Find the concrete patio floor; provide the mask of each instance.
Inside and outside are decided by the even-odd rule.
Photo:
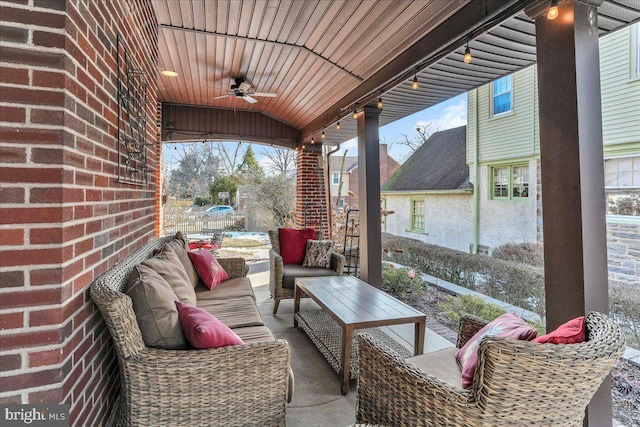
[[[292,356],[292,363],[295,379],[295,391],[293,399],[287,408],[287,425],[291,427],[331,427],[346,426],[355,423],[356,381],[352,379],[350,390],[345,396],[341,394],[338,376],[302,330],[293,326],[293,300],[282,300],[277,316],[272,314],[273,302],[268,291],[269,269],[268,261],[250,263],[249,277],[253,285],[259,308],[265,323],[275,334],[278,338],[286,339],[290,345]],[[412,352],[414,328],[410,323],[382,329]],[[425,335],[425,353],[453,346],[450,342],[427,329]],[[302,299],[301,310],[317,307],[315,303],[309,299]]]

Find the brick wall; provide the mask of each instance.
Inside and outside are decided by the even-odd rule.
[[[38,0],[0,1],[0,15],[4,25],[0,33],[0,227],[0,328],[0,403],[69,403],[73,425],[99,425],[105,423],[117,392],[117,362],[102,318],[88,296],[88,286],[92,280],[154,235],[156,189],[157,136],[154,122],[156,103],[157,22],[150,1]],[[115,45],[118,32],[148,77],[149,112],[148,139],[149,186],[139,187],[117,183],[117,118]]]
[[[325,181],[322,165],[322,153],[319,149],[311,151],[308,147],[307,149],[298,151],[297,160],[297,165],[296,224],[300,226],[304,225],[306,210],[306,225],[323,231],[325,238],[328,238],[328,228],[326,206]]]

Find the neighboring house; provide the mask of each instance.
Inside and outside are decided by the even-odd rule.
[[[542,242],[542,208],[540,174],[540,148],[538,118],[537,69],[532,66],[468,92],[466,162],[469,166],[469,178],[476,190],[472,198],[468,196],[462,207],[459,201],[461,196],[445,206],[430,194],[415,193],[413,198],[404,197],[402,209],[397,208],[399,191],[382,194],[388,209],[395,210],[397,215],[387,218],[387,231],[462,250],[472,250],[476,243],[480,252],[486,252],[507,242]],[[609,206],[607,221],[610,274],[617,278],[640,283],[640,163],[640,23],[600,38],[600,54],[605,181],[606,193]],[[458,221],[459,231],[442,233],[434,231],[443,214],[459,218],[467,216],[469,202],[471,206],[470,224]],[[410,218],[398,213],[409,209],[415,201],[424,201],[426,214],[424,231],[415,228]],[[428,166],[423,173],[430,174]]]
[[[335,156],[330,156],[329,167],[329,175],[331,200],[339,209],[347,205],[352,207],[358,205],[358,160],[357,156],[346,156],[344,159],[344,167],[341,174],[341,169],[343,158],[341,155]],[[387,144],[380,144],[380,184],[382,185],[401,165],[387,153]],[[341,176],[343,183],[340,195],[337,194],[340,181]]]
[[[473,187],[469,180],[469,167],[466,162],[466,125],[457,128],[436,132],[416,150],[382,186],[381,193],[384,208],[395,213],[386,218],[384,231],[398,235],[403,235],[434,244],[451,247],[463,251],[469,251],[468,241],[473,232]]]

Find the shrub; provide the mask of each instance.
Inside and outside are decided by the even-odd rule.
[[[393,266],[385,265],[382,272],[383,286],[384,290],[393,295],[399,296],[405,293],[416,291],[424,288],[426,284],[423,279],[412,270],[405,268],[394,268]]]
[[[538,267],[544,266],[543,245],[538,243],[509,243],[493,249],[491,256],[502,260],[526,264]]]
[[[501,315],[506,313],[506,310],[497,305],[487,302],[480,297],[472,295],[460,295],[456,296],[447,296],[445,301],[439,304],[440,311],[445,318],[445,322],[454,329],[457,330],[460,319],[463,315],[473,315],[489,322],[493,320]]]
[[[627,345],[640,350],[640,285],[610,280],[610,313],[614,318],[616,322],[623,330],[627,338]]]
[[[194,205],[201,206],[205,206],[211,204],[211,198],[197,197],[195,199]]]
[[[498,259],[484,255],[476,255],[425,243],[417,240],[383,233],[382,240],[384,251],[389,260],[408,266],[453,283],[534,312],[539,314],[542,319],[545,313],[544,272],[542,268]]]

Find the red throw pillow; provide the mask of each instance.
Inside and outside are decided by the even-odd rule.
[[[279,235],[280,253],[283,260],[283,264],[295,264],[302,265],[306,251],[306,241],[312,239],[316,239],[317,234],[314,228],[295,229],[281,228],[278,231]]]
[[[532,342],[540,343],[563,344],[572,344],[584,342],[586,339],[586,321],[585,316],[581,316],[565,323],[553,331],[545,335],[535,338]]]
[[[471,338],[461,349],[456,352],[456,360],[462,369],[462,387],[466,389],[471,387],[478,360],[478,351],[480,342],[484,336],[492,336],[522,340],[530,340],[536,337],[537,332],[517,316],[511,313],[506,313],[486,325]]]
[[[185,336],[190,344],[197,349],[206,349],[223,347],[233,345],[241,345],[245,343],[228,327],[211,314],[204,310],[178,301],[174,301],[178,310],[180,323]]]
[[[188,255],[201,280],[208,289],[213,289],[220,283],[230,278],[228,274],[209,250],[195,250],[188,252]]]

